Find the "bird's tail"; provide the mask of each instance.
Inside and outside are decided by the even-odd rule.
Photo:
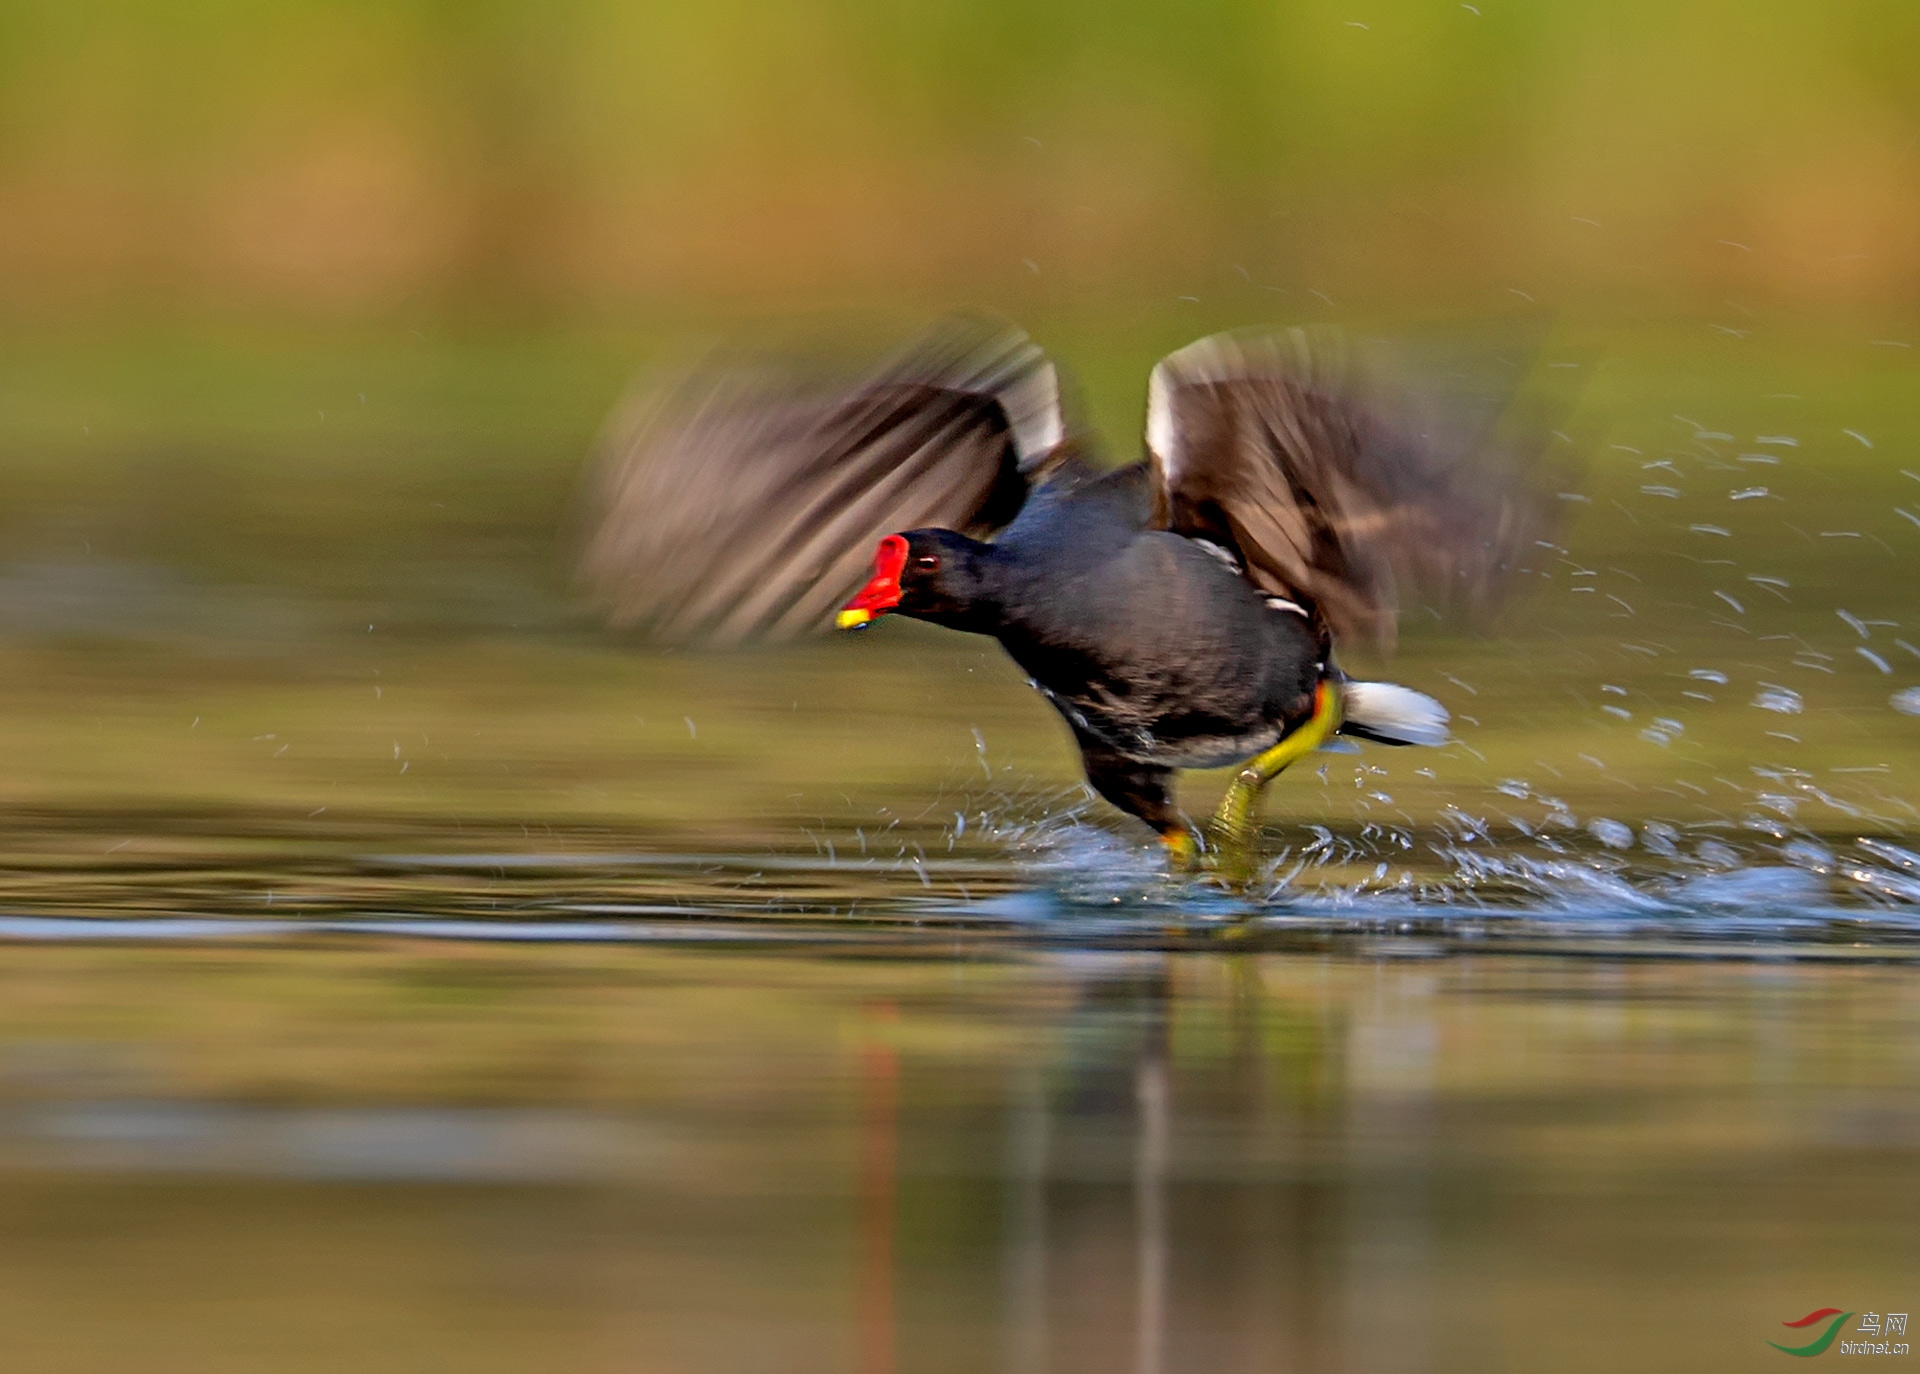
[[[1416,691],[1390,683],[1348,681],[1343,684],[1343,717],[1340,733],[1388,745],[1440,745],[1448,742],[1449,713],[1439,701]]]

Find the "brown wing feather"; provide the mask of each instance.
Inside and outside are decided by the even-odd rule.
[[[1463,357],[1417,361],[1411,350],[1358,341],[1329,328],[1214,335],[1171,355],[1155,368],[1150,389],[1148,432],[1157,525],[1229,547],[1258,589],[1305,603],[1336,638],[1392,646],[1402,585],[1413,585],[1437,600],[1477,605],[1490,599],[1502,574],[1545,532],[1559,504],[1538,462],[1551,436],[1540,416],[1521,416],[1508,400],[1533,359],[1531,346],[1480,347]]]
[[[656,640],[720,644],[793,638],[824,627],[867,573],[875,544],[887,532],[937,525],[983,536],[1009,522],[1024,500],[1029,476],[1063,436],[1052,364],[1023,334],[970,322],[948,322],[929,331],[878,368],[855,379],[807,376],[804,358],[766,354],[719,356],[674,380],[644,385],[611,425],[589,492],[589,531],[579,563],[579,580],[618,627],[644,626]]]

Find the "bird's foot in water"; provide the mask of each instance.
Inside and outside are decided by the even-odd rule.
[[[1244,892],[1251,886],[1258,868],[1258,851],[1252,834],[1232,843],[1221,843],[1217,827],[1211,825],[1203,832],[1191,827],[1163,831],[1160,836],[1167,855],[1169,877],[1177,879],[1197,879],[1217,885],[1230,892]]]
[[[1184,822],[1159,832],[1166,853],[1170,874],[1187,875],[1200,872],[1211,851],[1198,832]]]
[[[1257,788],[1246,788],[1244,774],[1233,783],[1208,829],[1204,863],[1207,873],[1230,891],[1244,891],[1251,886],[1260,868],[1259,830],[1254,811]],[[1244,790],[1253,795],[1236,796]]]
[[[1238,773],[1230,784],[1209,824],[1207,837],[1209,851],[1223,855],[1237,851],[1251,853],[1257,841],[1258,830],[1257,809],[1261,793],[1271,775],[1261,769],[1256,761]]]
[[[1325,680],[1317,687],[1312,715],[1273,746],[1248,762],[1230,783],[1207,831],[1209,867],[1222,884],[1237,892],[1250,888],[1260,869],[1258,847],[1258,807],[1263,790],[1281,772],[1330,738],[1340,727],[1342,702],[1336,684]]]
[[[1258,866],[1257,846],[1253,832],[1225,841],[1217,824],[1208,827],[1205,837],[1192,827],[1183,826],[1161,832],[1160,836],[1167,858],[1169,876],[1179,878],[1206,878],[1232,891],[1243,890],[1251,884]]]

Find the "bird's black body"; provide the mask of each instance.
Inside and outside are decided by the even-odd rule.
[[[1391,641],[1402,582],[1473,601],[1533,545],[1555,503],[1527,473],[1546,443],[1539,423],[1504,432],[1508,397],[1531,352],[1507,349],[1493,368],[1412,369],[1395,349],[1323,329],[1215,335],[1164,358],[1149,377],[1145,462],[1102,474],[1066,421],[1055,367],[1018,331],[961,322],[933,329],[864,378],[833,382],[757,354],[726,357],[702,372],[644,391],[616,435],[596,493],[604,510],[581,566],[617,621],[647,624],[659,639],[716,643],[796,637],[831,622],[851,630],[891,611],[996,639],[1068,722],[1098,793],[1154,827],[1178,855],[1195,850],[1169,789],[1174,769],[1246,763],[1216,819],[1227,836],[1247,836],[1259,787],[1336,728],[1386,743],[1442,743],[1447,715],[1437,702],[1401,687],[1348,683],[1331,664],[1337,640]]]
[[[1163,832],[1185,826],[1169,794],[1173,770],[1237,764],[1272,746],[1312,714],[1316,687],[1329,672],[1328,645],[1301,610],[1271,608],[1220,553],[1191,538],[1147,527],[1146,470],[1143,464],[1101,477],[1083,469],[1053,477],[992,545],[939,530],[910,531],[897,613],[994,637],[1065,719],[1081,749],[1089,783],[1108,800]]]

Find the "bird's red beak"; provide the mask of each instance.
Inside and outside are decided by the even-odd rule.
[[[908,544],[904,536],[887,535],[879,542],[874,559],[875,573],[857,595],[844,606],[836,617],[836,627],[843,630],[857,629],[898,606],[901,596],[900,578],[908,558]]]

